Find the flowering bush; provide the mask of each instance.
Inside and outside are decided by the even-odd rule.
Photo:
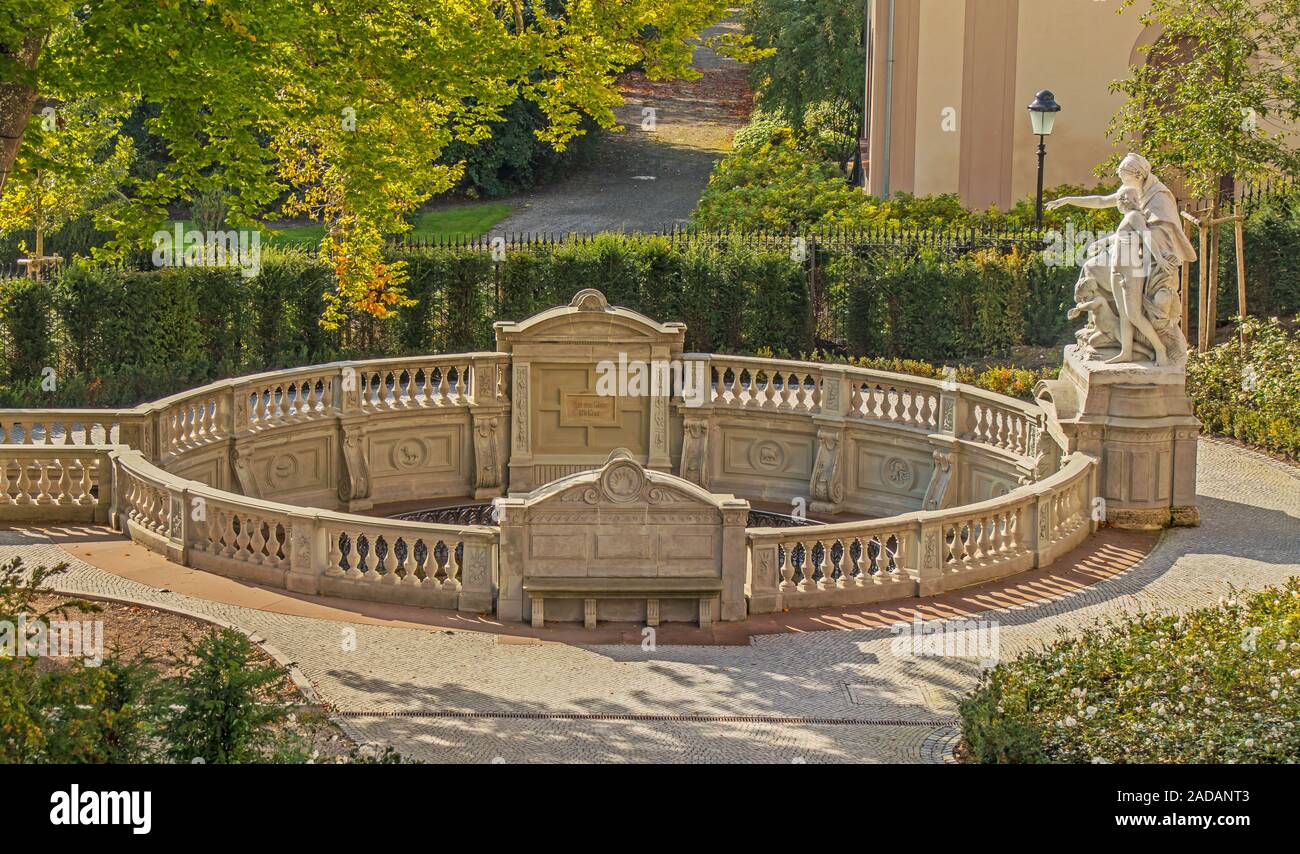
[[[974,762],[1153,763],[1300,762],[1300,578],[1290,578],[1283,587],[1246,595],[1235,593],[1217,605],[1180,615],[1154,613],[1107,621],[985,672],[980,685],[960,706],[962,734],[969,758]]]
[[[1041,380],[1057,378],[1060,368],[1044,368],[1033,370],[1009,365],[992,367],[982,370],[966,365],[958,365],[948,373],[951,368],[919,360],[885,357],[838,357],[815,351],[810,360],[851,365],[864,368],[912,375],[932,379],[939,379],[951,376],[952,381],[976,386],[982,389],[1017,398],[1031,399],[1033,387]],[[774,353],[768,348],[757,351],[760,357],[771,357]]]
[[[1300,340],[1285,330],[1276,318],[1265,321],[1249,317],[1242,326],[1246,346],[1232,341],[1202,352],[1193,353],[1188,362],[1187,385],[1197,415],[1206,430],[1228,435],[1255,446],[1300,460]]]

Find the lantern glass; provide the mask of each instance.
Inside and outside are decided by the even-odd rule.
[[[1051,135],[1057,113],[1054,111],[1031,110],[1031,121],[1034,135]]]

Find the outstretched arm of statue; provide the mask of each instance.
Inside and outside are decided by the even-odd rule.
[[[1115,206],[1119,200],[1119,192],[1105,195],[1071,196],[1063,197],[1047,202],[1044,207],[1050,211],[1067,205],[1081,208],[1098,209],[1106,208]]]

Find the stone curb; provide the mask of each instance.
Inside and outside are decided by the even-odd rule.
[[[225,620],[177,606],[125,597],[114,597],[101,594],[87,594],[54,586],[49,588],[50,592],[86,600],[131,605],[157,610],[237,632],[243,635],[287,671],[293,683],[306,700],[329,710],[333,721],[332,707],[322,699],[313,686],[294,662],[279,649],[251,631]],[[157,588],[158,593],[165,592]]]

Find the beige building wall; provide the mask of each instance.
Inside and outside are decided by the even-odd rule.
[[[1040,88],[1052,89],[1063,109],[1047,145],[1046,185],[1096,183],[1093,168],[1113,152],[1106,130],[1123,97],[1108,92],[1110,82],[1127,76],[1131,62],[1143,61],[1137,45],[1151,41],[1138,19],[1146,0],[1118,15],[1119,3],[1090,0],[892,0],[893,62],[889,63],[890,0],[872,0],[871,125],[867,189],[875,195],[905,191],[923,195],[956,191],[969,207],[996,204],[1004,208],[1035,192],[1037,139],[1031,132],[1027,106]],[[956,131],[947,131],[940,125],[945,107],[956,110]]]
[[[913,192],[920,196],[951,192],[959,179],[961,104],[964,77],[963,50],[965,27],[965,0],[920,0],[920,22],[924,32],[918,46],[918,67],[931,80],[918,88],[915,135],[917,140]]]

